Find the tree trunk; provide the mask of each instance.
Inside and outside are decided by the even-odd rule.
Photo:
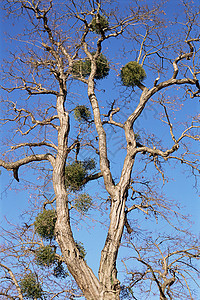
[[[110,224],[105,244],[101,254],[100,268],[98,273],[101,286],[101,293],[98,299],[103,300],[119,300],[120,288],[120,283],[117,277],[116,261],[125,222],[125,204],[127,196],[127,193],[130,181],[132,168],[134,163],[134,156],[132,152],[135,148],[134,142],[134,134],[131,126],[125,128],[126,136],[128,135],[131,140],[131,144],[127,139],[127,154],[120,178],[120,182],[116,185],[114,184],[107,155],[106,134],[103,127],[98,102],[94,90],[94,83],[89,77],[88,90],[88,94],[93,110],[94,116],[94,120],[99,139],[100,168],[103,175],[105,187],[111,198]]]
[[[100,300],[117,300],[121,298],[119,298],[120,290],[120,283],[117,277],[116,261],[123,231],[125,220],[125,207],[126,195],[121,193],[120,189],[116,187],[116,191],[115,195],[112,200],[111,206],[110,219],[110,224],[106,241],[103,249],[101,254],[101,258],[99,272],[99,278],[102,285],[102,290]]]
[[[167,300],[167,297],[163,294],[164,295],[160,295],[160,300]]]
[[[57,220],[55,232],[56,232],[56,239],[59,245],[69,271],[76,281],[77,284],[82,291],[86,299],[90,300],[95,299],[99,299],[99,293],[100,287],[98,279],[95,276],[92,271],[88,266],[85,261],[80,255],[79,251],[76,246],[71,229],[70,225],[69,216],[69,212],[67,206],[67,201],[66,192],[62,188],[62,192],[58,195],[56,200],[57,204]],[[60,188],[60,185],[57,186]]]
[[[56,197],[57,219],[55,231],[57,241],[59,245],[69,271],[76,281],[78,286],[82,291],[86,299],[90,300],[94,299],[98,299],[99,295],[99,282],[93,273],[84,260],[80,255],[79,251],[74,240],[70,224],[69,212],[67,203],[68,199],[66,191],[64,184],[64,174],[63,170],[61,170],[59,162],[62,157],[58,156],[57,166],[55,166],[54,171],[54,188]]]
[[[59,245],[67,266],[69,271],[77,282],[77,284],[82,291],[86,299],[90,300],[99,298],[99,294],[100,288],[98,280],[81,256],[74,240],[70,224],[70,221],[68,205],[68,197],[67,192],[65,186],[65,170],[66,160],[68,152],[68,148],[67,146],[68,142],[69,124],[69,117],[64,108],[64,97],[60,96],[57,100],[57,109],[59,117],[60,122],[60,126],[58,129],[58,150],[55,162],[53,168],[53,183],[56,200],[57,222],[56,221],[55,231],[56,239]]]

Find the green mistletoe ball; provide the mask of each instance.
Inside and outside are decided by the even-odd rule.
[[[122,68],[120,76],[122,81],[122,85],[130,87],[131,85],[132,87],[136,86],[143,81],[146,77],[146,73],[142,66],[138,63],[136,61],[132,61],[128,63]]]
[[[43,291],[42,293],[42,288],[40,284],[37,279],[36,275],[32,273],[28,273],[30,274],[26,274],[19,282],[22,294],[23,295],[25,299],[31,299],[33,300],[38,299],[42,299]]]
[[[35,255],[36,263],[40,266],[49,267],[53,264],[54,264],[56,260],[55,253],[55,252],[50,245],[46,245],[48,246],[42,246],[36,250]]]
[[[36,233],[43,238],[47,240],[50,240],[54,238],[54,232],[56,220],[56,214],[55,210],[43,210],[43,212],[39,213],[35,220],[34,224]]]
[[[90,27],[92,31],[98,34],[102,33],[101,32],[101,30],[108,30],[109,23],[108,20],[105,16],[99,15],[98,17],[98,21],[96,17],[93,18],[91,23],[91,27]]]
[[[75,107],[74,112],[74,118],[81,123],[84,122],[86,122],[90,120],[91,118],[91,113],[89,109],[89,108],[84,105],[79,105]]]
[[[84,185],[84,180],[90,173],[94,168],[95,170],[96,165],[95,161],[92,159],[87,159],[89,160],[79,161],[75,161],[70,164],[66,166],[65,171],[65,183],[67,189],[68,187],[71,191],[75,192],[78,191],[82,189]]]
[[[89,58],[84,59],[86,60],[79,60],[74,62],[72,69],[72,75],[75,77],[81,77],[88,78],[91,72],[91,62]],[[107,58],[102,54],[100,54],[96,62],[96,73],[94,78],[97,80],[99,80],[104,78],[107,76],[108,76],[110,68],[109,65]],[[91,54],[94,55],[94,53]]]

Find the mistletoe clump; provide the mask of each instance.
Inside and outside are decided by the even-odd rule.
[[[85,60],[77,60],[79,61],[75,61],[73,64],[72,70],[72,74],[75,76],[80,76],[85,78],[89,76],[90,75],[91,67],[89,70],[88,65],[88,63],[87,65]]]
[[[88,108],[84,105],[78,105],[74,110],[74,116],[77,121],[81,122],[85,122],[89,121],[91,117],[91,113],[89,109],[90,108]]]
[[[63,279],[67,277],[69,275],[65,270],[63,266],[62,261],[58,261],[57,259],[56,264],[54,268],[53,273],[53,274],[56,278],[60,278]]]
[[[89,77],[89,76],[91,72],[91,60],[88,58],[86,58],[88,59],[75,61],[72,68],[72,72],[73,76],[83,77],[85,78]],[[100,54],[97,59],[96,62],[96,73],[94,78],[98,80],[105,78],[109,73],[110,68],[106,57],[102,54]],[[94,55],[94,52],[91,54]]]
[[[92,20],[91,25],[90,27],[92,31],[98,34],[100,34],[102,30],[104,31],[108,30],[109,23],[107,18],[105,16],[99,15],[98,18],[98,20],[95,16]]]
[[[65,167],[65,181],[66,187],[75,192],[81,189],[83,185],[83,181],[87,174],[87,172],[83,165],[84,164],[80,161],[76,161],[71,164]]]
[[[83,243],[79,242],[76,241],[76,247],[78,248],[80,256],[81,257],[84,259],[86,255],[87,254],[85,249],[84,248]]]
[[[94,170],[96,167],[96,163],[94,159],[87,159],[82,162],[83,163],[83,167],[88,171]]]
[[[90,194],[84,193],[82,194],[80,194],[75,200],[74,198],[75,205],[74,205],[78,211],[82,212],[86,212],[91,208],[92,204],[92,198],[88,195]]]
[[[142,66],[138,63],[136,61],[132,61],[128,63],[122,68],[120,76],[122,81],[123,85],[130,87],[131,86],[133,87],[137,85],[143,81],[146,77],[146,73]]]
[[[61,262],[56,256],[56,254],[55,252],[50,245],[46,245],[48,246],[43,246],[36,250],[35,255],[36,262],[39,266],[44,267],[53,267],[53,275],[57,278],[64,278],[68,276],[68,274],[65,270],[62,264],[62,260]]]
[[[26,274],[20,281],[20,286],[22,294],[26,299],[42,299],[42,297],[43,293],[42,288],[40,284],[37,279],[36,275],[32,273],[28,273],[30,274]]]
[[[55,253],[55,252],[50,245],[46,245],[48,246],[43,246],[36,250],[35,256],[36,262],[38,265],[42,266],[46,266],[48,267],[54,264],[56,260]]]
[[[52,240],[54,237],[54,232],[56,220],[56,212],[53,210],[43,210],[43,212],[38,214],[38,215],[35,220],[34,224],[36,233],[46,240]]]
[[[102,54],[101,53],[97,59],[96,68],[97,66],[95,77],[95,79],[99,80],[105,78],[107,75],[108,77],[109,71],[110,69],[109,64],[106,57]],[[89,60],[90,66],[90,70],[91,68],[91,63]]]
[[[70,189],[71,191],[75,192],[82,189],[81,188],[85,185],[84,180],[89,174],[89,171],[95,169],[96,165],[95,161],[92,159],[88,159],[90,160],[80,161],[75,161],[71,164],[67,165],[65,169],[65,183],[66,187]]]

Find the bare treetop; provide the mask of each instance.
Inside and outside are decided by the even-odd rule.
[[[135,281],[135,274],[123,260],[127,273],[133,277],[125,289],[126,296],[135,299],[133,287],[145,284],[150,297],[155,291],[148,287],[149,282],[157,284],[159,299],[176,299],[178,287],[185,287],[181,280],[186,282],[186,288],[180,296],[186,295],[192,299],[192,289],[181,270],[183,261],[187,267],[199,275],[199,270],[187,260],[199,258],[199,250],[193,239],[189,240],[190,246],[182,248],[179,240],[172,252],[164,253],[160,246],[164,241],[146,241],[140,246],[132,239],[137,231],[132,224],[138,224],[143,217],[158,222],[166,222],[171,229],[190,235],[188,228],[181,228],[179,221],[186,219],[175,202],[165,196],[162,189],[169,179],[170,167],[182,168],[194,176],[196,188],[200,170],[198,146],[199,138],[199,113],[195,109],[200,97],[199,74],[199,20],[200,8],[188,2],[180,2],[180,16],[172,17],[170,5],[161,0],[155,4],[151,1],[146,5],[139,1],[127,1],[126,5],[112,1],[93,1],[4,0],[4,8],[8,18],[18,26],[7,29],[12,32],[10,52],[6,54],[2,69],[2,111],[1,124],[5,134],[1,151],[0,166],[12,173],[18,184],[27,187],[26,179],[35,183],[35,172],[41,180],[35,187],[37,201],[29,219],[26,226],[15,230],[14,237],[20,236],[22,246],[25,242],[26,232],[30,234],[26,250],[17,247],[16,256],[5,243],[2,249],[3,261],[0,266],[4,273],[9,275],[0,291],[3,298],[32,299],[63,297],[70,299],[83,295],[86,299],[115,300],[121,297],[124,287],[118,277],[118,250],[125,239],[131,249],[136,253],[132,260],[143,265],[143,270]],[[91,228],[94,220],[100,223],[107,222],[105,244],[101,252],[98,275],[87,264],[84,246],[74,238],[77,223],[84,219]],[[41,282],[42,275],[41,266],[51,272],[62,274],[67,283],[66,287],[50,275],[45,282]],[[7,253],[16,259],[17,268],[13,269],[6,257]],[[165,268],[155,260],[151,260],[157,249]],[[23,266],[28,260],[27,253],[31,254],[28,269]],[[8,231],[8,240],[11,245],[15,244]],[[22,264],[20,260],[20,252],[26,254]],[[56,293],[50,288],[48,282],[56,286]],[[35,171],[23,175],[22,171],[31,169]],[[147,220],[143,228],[148,232],[149,224]],[[169,241],[177,240],[170,236]],[[105,216],[105,222],[99,212]],[[177,267],[171,267],[176,261]],[[67,273],[71,280],[66,280]],[[94,199],[98,189],[98,197]],[[169,261],[174,256],[174,262]]]

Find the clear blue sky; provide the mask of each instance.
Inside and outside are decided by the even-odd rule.
[[[194,180],[185,173],[182,173],[179,169],[180,164],[175,167],[167,170],[168,172],[168,176],[173,178],[173,180],[162,188],[169,198],[178,200],[184,207],[185,213],[191,214],[193,222],[192,228],[196,234],[199,234],[200,222],[200,203],[198,194],[194,187]],[[22,190],[23,184],[14,181],[11,172],[1,169],[0,182],[1,180],[0,213],[0,226],[5,224],[5,217],[12,222],[21,223],[21,219],[20,214],[24,212],[27,208],[28,200],[30,196],[28,191]],[[96,248],[102,249],[105,241],[106,234],[101,225],[97,225],[94,229],[89,232],[84,227],[83,230],[76,231],[75,238],[83,242],[88,253],[86,257],[87,261],[90,266],[95,268],[97,274],[100,255],[100,251],[96,252]],[[7,49],[9,46],[3,31],[11,30],[14,34],[20,30],[23,26],[23,24],[19,22],[18,26],[13,27],[12,21],[2,21],[1,26],[1,40],[0,47],[1,55],[0,59],[8,57]],[[157,124],[152,115],[144,114],[140,122],[152,127],[150,128],[161,135],[159,136],[164,139],[167,134],[164,128],[159,133],[160,129]],[[122,166],[121,155],[119,156],[114,149],[110,149],[110,160],[115,162],[112,167],[116,174],[117,174]],[[180,1],[174,1],[170,0],[168,6],[168,12],[172,14],[178,12],[180,8],[177,4]],[[196,103],[193,102],[191,110],[191,103],[185,103],[186,107],[182,110],[182,114],[189,110],[195,112],[199,111],[199,104],[196,100]],[[99,187],[95,185],[91,185],[86,188],[94,194]],[[0,128],[1,138],[1,142],[5,138],[7,133]],[[104,84],[104,88],[109,87],[112,83],[108,80],[102,84]],[[108,91],[107,98],[112,91],[112,96],[109,100],[114,96],[114,88],[113,90]],[[109,54],[114,50],[112,44],[109,50]],[[146,85],[150,84],[151,80],[147,79],[145,82]],[[162,223],[163,228],[161,229],[165,230],[166,223]],[[159,224],[155,226],[155,230],[158,231]],[[11,189],[13,185],[18,191],[12,189]],[[117,147],[118,140],[116,138],[115,142]],[[128,3],[125,0],[120,3]],[[30,175],[25,173],[27,178]],[[139,122],[138,127],[142,125]],[[5,97],[5,93],[1,94]],[[31,177],[27,180],[31,181]],[[196,148],[197,152],[200,149]]]

